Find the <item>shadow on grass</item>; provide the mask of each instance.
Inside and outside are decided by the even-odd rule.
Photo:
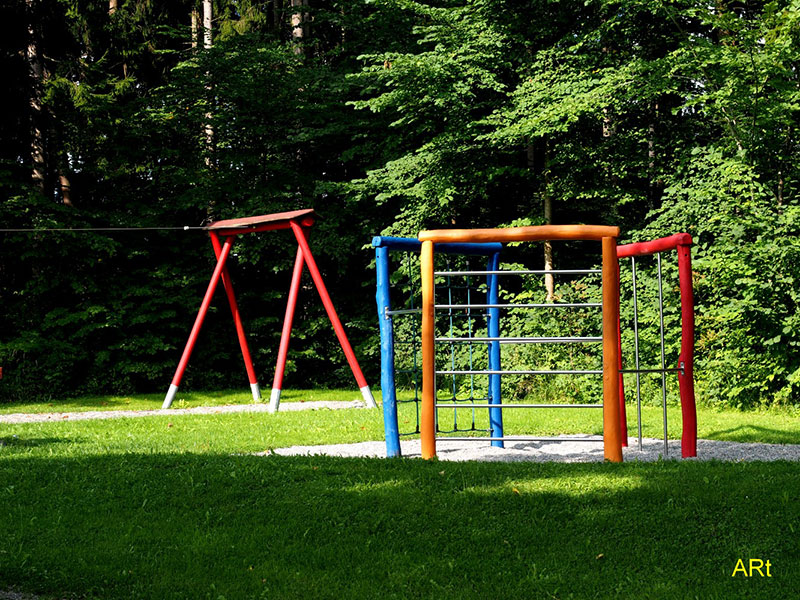
[[[762,598],[790,598],[800,582],[797,539],[785,529],[800,518],[800,491],[796,484],[796,465],[781,463],[720,464],[680,463],[605,465],[446,463],[436,461],[347,459],[324,457],[269,457],[185,454],[100,456],[75,459],[18,458],[0,463],[0,583],[31,591],[110,599],[119,598],[264,598],[623,598],[640,591],[648,598],[741,598],[743,589]],[[753,557],[772,561],[774,578],[744,581],[730,577],[737,559]]]
[[[720,430],[713,431],[703,436],[708,439],[752,443],[793,444],[800,444],[800,433],[795,431],[791,431],[754,425],[741,425],[736,427]]]
[[[36,448],[50,445],[63,444],[74,444],[75,441],[61,437],[34,438],[22,437],[15,435],[10,436],[4,436],[0,437],[0,447],[27,448]]]

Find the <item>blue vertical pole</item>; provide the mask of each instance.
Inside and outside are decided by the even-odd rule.
[[[399,434],[395,382],[394,359],[394,343],[392,321],[387,312],[390,308],[390,290],[389,251],[388,247],[376,247],[376,266],[377,284],[376,297],[379,321],[379,326],[381,345],[381,385],[387,457],[401,457]]]
[[[489,413],[491,437],[503,437],[502,408],[490,408]],[[489,377],[489,404],[501,404],[501,375],[492,373]],[[488,337],[500,337],[500,308],[488,308]],[[487,304],[499,304],[499,276],[490,274],[487,278]],[[501,369],[500,341],[489,342],[489,370],[497,371]],[[499,267],[499,252],[495,252],[488,258],[488,271],[497,271]],[[491,441],[492,446],[503,448],[505,444],[501,441]]]

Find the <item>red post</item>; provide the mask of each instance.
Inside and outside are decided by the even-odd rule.
[[[248,345],[243,325],[236,300],[231,279],[227,267],[224,267],[221,274],[223,286],[229,303],[239,343],[252,392],[253,398],[256,402],[260,400],[260,392],[256,375]],[[218,235],[213,230],[210,234],[212,245],[218,261],[222,250]]]
[[[681,404],[683,426],[681,447],[683,458],[697,456],[697,432],[696,407],[693,380],[694,324],[694,311],[693,288],[691,264],[690,239],[689,244],[679,244],[677,248],[680,292],[681,296],[681,349],[679,357],[679,389]]]
[[[218,257],[217,263],[191,332],[173,379],[165,398],[162,408],[169,408],[180,384],[183,375],[203,324],[206,315],[232,246],[232,237],[226,237],[225,241]]]
[[[336,312],[307,241],[303,227],[295,221],[291,221],[290,224],[309,270],[340,344],[368,407],[376,407],[376,405],[345,332]]]
[[[286,309],[276,367],[270,399],[269,412],[274,412],[278,410],[286,362],[292,327],[304,262],[302,247],[298,246]]]

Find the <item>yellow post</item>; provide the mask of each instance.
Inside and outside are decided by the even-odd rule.
[[[422,242],[420,255],[421,267],[422,314],[421,337],[422,359],[422,399],[420,421],[421,454],[423,459],[428,459],[436,457],[435,422],[435,361],[434,338],[435,333],[434,316],[434,242],[426,241]]]
[[[619,313],[619,265],[617,257],[615,237],[602,237],[603,338],[603,413],[604,459],[613,462],[622,462],[622,451],[619,410],[619,355],[617,321]]]

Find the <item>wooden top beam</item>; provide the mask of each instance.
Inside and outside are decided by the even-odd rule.
[[[316,217],[315,213],[313,209],[303,209],[299,210],[248,217],[216,221],[208,225],[205,229],[211,231],[218,231],[222,232],[227,231],[231,233],[254,231],[261,228],[259,226],[270,225],[269,229],[274,229],[289,228],[289,221],[313,221]]]
[[[471,243],[533,241],[558,240],[587,240],[600,241],[605,237],[617,238],[620,232],[619,227],[590,225],[544,225],[538,226],[486,229],[453,229],[431,230],[420,232],[418,239],[422,242],[429,241],[436,243]]]

